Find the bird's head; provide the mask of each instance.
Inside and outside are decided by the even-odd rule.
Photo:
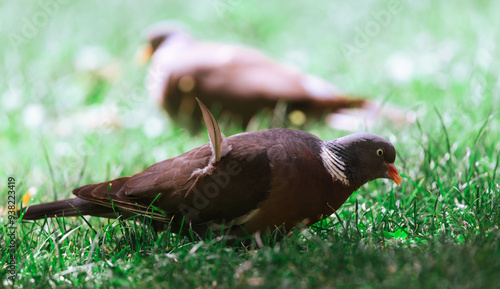
[[[167,43],[174,42],[178,40],[183,41],[191,41],[192,39],[190,35],[185,31],[189,31],[188,27],[181,23],[173,21],[163,21],[152,25],[146,29],[146,33],[148,40],[148,44],[141,48],[138,58],[139,58],[139,62],[144,63],[148,61],[151,57],[158,49],[162,44]]]
[[[372,180],[380,178],[392,179],[398,186],[403,181],[394,164],[396,157],[396,151],[393,145],[386,139],[375,134],[362,132],[353,134],[334,140],[325,143],[322,154],[324,164],[335,179],[335,176],[345,184],[358,187]]]

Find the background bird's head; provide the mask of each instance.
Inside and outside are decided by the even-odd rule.
[[[159,27],[156,29],[151,31],[149,35],[149,43],[152,49],[153,54],[162,44],[178,40],[182,40],[191,39],[190,35],[184,31],[176,27],[171,26],[169,27]]]
[[[191,41],[193,40],[189,33],[189,27],[182,23],[177,21],[166,20],[166,21],[159,22],[152,25],[147,28],[145,33],[148,40],[148,44],[141,48],[139,56],[139,62],[144,63],[148,61],[151,57],[158,49],[162,45],[169,43],[174,43],[178,41]]]
[[[393,145],[386,139],[377,135],[363,132],[364,133],[357,133],[346,136],[326,143],[326,147],[332,152],[334,156],[340,159],[340,167],[344,166],[343,170],[350,185],[358,187],[369,181],[381,178],[391,179],[399,186],[402,180],[394,164],[396,157],[396,151]]]

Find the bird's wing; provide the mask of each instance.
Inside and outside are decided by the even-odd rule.
[[[290,101],[304,101],[317,100],[323,102],[334,99],[346,102],[350,100],[342,96],[343,94],[331,84],[322,78],[302,73],[301,71],[290,66],[284,65],[273,60],[255,49],[240,46],[208,43],[200,43],[190,49],[186,57],[185,66],[179,66],[174,70],[182,75],[190,74],[195,78],[195,82],[207,93],[220,96],[227,95],[246,97],[259,97],[274,101],[282,99]],[[204,56],[198,61],[193,61],[193,55]],[[218,61],[216,55],[221,55]]]
[[[116,206],[118,209],[151,217],[156,220],[168,222],[172,215],[181,215],[198,224],[213,222],[219,224],[225,221],[229,222],[247,214],[258,207],[268,194],[271,181],[271,174],[266,147],[244,143],[241,138],[228,137],[229,143],[233,148],[228,154],[215,164],[209,172],[203,173],[204,168],[208,166],[213,155],[210,146],[206,144],[178,157],[155,164],[144,171],[131,177],[121,178],[108,182],[84,186],[73,190],[74,194],[83,199],[109,207]]]

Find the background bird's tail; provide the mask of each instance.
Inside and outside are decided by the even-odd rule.
[[[112,218],[116,216],[112,208],[105,207],[79,198],[73,198],[64,200],[29,206],[22,209],[24,213],[23,220],[34,220],[55,217],[80,216],[78,212],[83,215],[88,215]],[[21,214],[21,210],[17,211],[19,217]]]

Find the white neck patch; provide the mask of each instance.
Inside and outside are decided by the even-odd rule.
[[[349,181],[347,177],[344,172],[345,168],[345,163],[336,155],[325,146],[322,146],[321,156],[323,163],[325,167],[332,177],[334,181],[341,181],[345,185],[349,185]]]

